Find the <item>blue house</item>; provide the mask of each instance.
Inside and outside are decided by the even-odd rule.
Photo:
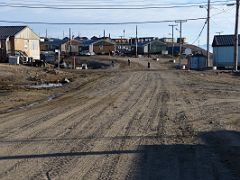
[[[216,66],[221,68],[232,67],[233,67],[234,63],[234,35],[216,35],[214,38],[212,45],[213,49],[213,66]],[[239,55],[238,63],[239,65],[240,61],[240,57]],[[238,52],[240,55],[240,49],[239,47]],[[239,43],[238,47],[240,45],[240,41]],[[239,37],[240,39],[240,34]]]

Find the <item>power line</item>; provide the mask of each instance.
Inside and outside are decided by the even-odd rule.
[[[207,20],[206,20],[199,34],[195,40],[193,41],[192,45],[196,43],[201,36],[203,32],[204,28],[205,29],[207,22]]]
[[[100,9],[109,10],[113,9],[111,10],[132,9],[138,10],[149,9],[165,9],[178,8],[197,7],[202,5],[206,5],[206,2],[201,2],[203,3],[191,3],[193,4],[186,3],[171,5],[147,4],[149,5],[124,5],[88,5],[79,5],[75,4],[69,5],[57,5],[37,4],[32,4],[20,3],[16,4],[12,3],[1,3],[0,6],[1,7],[23,8],[38,9],[51,9],[70,10],[74,10],[78,9],[87,10],[102,10]],[[215,1],[211,3],[214,5],[224,5],[227,3],[231,2],[233,1]]]
[[[20,24],[30,24],[47,25],[87,25],[91,26],[94,25],[120,25],[143,24],[156,24],[165,23],[169,23],[177,21],[183,21],[181,20],[171,20],[153,21],[142,21],[136,22],[138,21],[132,22],[91,22],[86,23],[82,22],[67,22],[69,23],[63,22],[44,22],[26,21],[16,21],[4,20],[0,20],[1,23],[5,23]],[[186,19],[184,20],[191,21],[204,20],[207,18],[201,17],[199,18],[194,18]]]
[[[206,4],[206,2],[204,1],[196,3],[152,3],[144,4],[146,3],[141,4],[140,2],[141,1],[134,1],[134,4],[131,4],[131,0],[130,2],[129,0],[127,4],[118,4],[114,5],[112,1],[108,1],[107,2],[108,3],[110,2],[111,4],[103,4],[106,3],[106,2],[100,1],[91,1],[92,4],[89,4],[89,0],[88,2],[87,0],[88,4],[83,4],[84,1],[81,1],[81,3],[76,3],[76,1],[72,1],[76,4],[71,4],[70,5],[71,1],[68,1],[68,4],[60,4],[62,1],[62,3],[66,3],[66,0],[60,1],[59,0],[55,2],[56,4],[51,4],[41,1],[24,1],[26,3],[23,3],[23,1],[16,1],[15,3],[10,3],[5,1],[3,2],[0,1],[2,4],[15,5],[41,5],[58,6],[77,6],[75,5],[84,6],[93,6],[93,5],[97,6],[101,5],[99,6],[162,6],[167,5],[165,6],[178,5],[187,5],[192,4],[197,5]],[[212,1],[212,3],[227,3],[234,2],[234,0],[224,0],[220,1],[218,0],[214,0],[216,1]],[[136,2],[140,3],[140,4],[136,4]],[[95,4],[97,3],[102,3],[100,4]],[[54,3],[52,0],[51,3]]]

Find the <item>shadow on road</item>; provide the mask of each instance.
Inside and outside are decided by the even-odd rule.
[[[214,132],[199,133],[199,137],[203,142],[203,144],[189,145],[185,144],[159,145],[145,145],[141,146],[136,150],[125,150],[103,151],[77,152],[70,152],[42,154],[17,155],[7,156],[0,156],[0,161],[30,159],[41,158],[70,157],[94,156],[117,155],[133,155],[136,159],[129,170],[129,174],[128,179],[139,180],[152,179],[169,180],[173,180],[177,179],[182,180],[189,180],[204,179],[202,180],[240,179],[240,132],[232,131],[218,131]]]
[[[142,154],[138,157],[137,164],[132,170],[131,175],[128,179],[139,180],[151,179],[172,180],[219,180],[240,179],[240,132],[232,131],[217,131],[215,132],[198,133],[199,138],[201,138],[204,143],[201,145],[185,145],[181,144],[173,145],[156,145],[142,146],[141,148]]]

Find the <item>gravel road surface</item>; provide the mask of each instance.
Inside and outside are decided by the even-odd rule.
[[[141,61],[143,68],[134,69],[126,66],[124,70],[102,71],[96,73],[105,74],[83,84],[63,95],[50,101],[43,101],[35,106],[6,113],[0,114],[0,179],[48,179],[86,179],[118,179],[147,180],[151,179],[170,180],[223,180],[240,179],[240,115],[239,111],[240,103],[240,78],[227,74],[218,74],[210,72],[191,72],[172,69],[167,61],[151,62],[151,69],[147,69],[147,61]]]

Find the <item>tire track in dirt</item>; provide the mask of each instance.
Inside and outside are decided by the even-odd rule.
[[[146,76],[146,80],[145,80],[148,84],[145,85],[145,87],[149,87],[145,89],[144,93],[141,92],[140,99],[136,102],[132,108],[134,112],[133,116],[129,119],[125,128],[119,128],[119,132],[115,134],[124,134],[123,136],[123,137],[127,137],[133,129],[134,126],[134,130],[144,113],[146,113],[147,109],[146,106],[151,102],[147,99],[150,97],[154,94],[155,88],[154,88],[149,91],[147,90],[152,87],[150,87],[149,72]],[[101,172],[98,178],[99,179],[112,179],[112,177],[116,172],[116,167],[120,160],[121,156],[122,155],[115,155],[114,157],[110,157],[102,160],[101,165],[97,164],[94,168],[98,167],[102,167]],[[127,139],[123,138],[116,144],[114,141],[110,142],[109,147],[106,149],[116,149],[120,151],[127,147]],[[124,119],[128,118],[129,116],[130,115],[125,114],[126,117],[121,117]],[[137,141],[136,144],[138,144]],[[124,129],[124,133],[123,132]]]
[[[136,131],[139,133],[143,133],[138,131],[141,129],[147,130],[150,125],[149,120],[149,114],[156,114],[156,111],[152,111],[151,107],[149,106],[154,107],[160,101],[153,101],[154,97],[158,95],[158,91],[160,86],[160,83],[156,82],[158,83],[154,83],[154,87],[152,88],[148,85],[146,86],[151,89],[149,92],[149,95],[147,95],[148,99],[142,106],[138,104],[138,107],[143,107],[136,111],[136,112],[133,117],[128,123],[126,130],[123,137],[129,137],[129,132],[133,133],[134,129],[138,127]],[[104,160],[104,159],[99,163],[95,164],[95,166],[90,170],[89,174],[90,174],[99,167],[104,167],[98,171],[102,172],[97,179],[114,179],[120,176],[115,175],[122,172],[118,172],[118,170],[123,168],[120,161],[124,158],[122,155],[114,155],[114,157],[112,157],[106,158],[109,160]],[[129,148],[129,144],[130,146],[132,142],[131,140],[128,144],[127,139],[121,139],[121,142],[120,142],[114,146],[112,145],[107,149],[113,149],[124,150],[124,148]],[[146,139],[142,138],[138,138],[134,144],[139,145]],[[143,123],[147,125],[147,129],[146,127],[138,126],[140,125],[139,121],[146,121],[147,119],[147,123],[145,122]],[[90,176],[84,176],[86,180],[87,179],[91,179]],[[125,160],[124,165],[125,166],[126,165],[126,161]],[[154,78],[156,76],[155,72],[154,74]],[[110,144],[114,144],[114,140],[113,142]],[[127,171],[131,173],[131,170]],[[150,81],[154,82],[152,79]],[[121,167],[117,168],[117,166]],[[154,115],[157,116],[159,115]],[[103,162],[106,161],[105,163]]]
[[[12,132],[14,132],[20,128],[22,132],[23,131],[26,130],[44,122],[51,118],[56,116],[56,114],[61,115],[61,113],[65,110],[70,110],[74,107],[82,105],[85,105],[87,101],[94,99],[92,98],[85,98],[87,96],[81,97],[81,99],[77,99],[75,103],[74,101],[75,104],[71,103],[71,105],[63,108],[65,109],[60,109],[56,111],[56,109],[54,109],[48,113],[43,115],[39,118],[37,117],[35,121],[30,122],[27,120],[31,120],[32,118],[33,117],[27,119],[23,117],[22,120],[24,120],[24,125],[23,125],[19,127],[15,127],[18,129],[11,128],[12,130]],[[71,98],[76,96],[72,94],[68,98],[64,97],[58,100],[57,102],[61,102],[62,101],[66,102],[67,101],[73,99]],[[56,102],[54,102],[50,104],[43,110],[47,112],[47,109],[51,109],[51,105],[53,108],[56,104]],[[35,110],[34,110],[33,114],[35,114],[38,112],[41,116],[42,112],[41,107]],[[115,87],[110,87],[107,93],[109,93],[109,94],[114,90],[115,90],[117,86]],[[86,100],[82,102],[79,102],[79,100],[84,100],[84,97]],[[88,87],[90,88],[85,90],[86,91],[93,87]],[[107,81],[108,83],[109,81],[110,83],[111,79]],[[75,93],[77,94],[81,93],[79,92]],[[13,118],[8,118],[11,119],[15,119]],[[106,84],[106,79],[105,82]],[[69,96],[68,94],[67,96]],[[4,133],[3,131],[2,133]],[[107,97],[107,94],[106,95]],[[80,103],[82,104],[79,104]],[[6,138],[6,135],[5,136]]]
[[[134,113],[132,112],[131,112],[133,108],[135,108],[136,105],[137,107],[138,102],[142,101],[143,97],[147,96],[143,94],[146,94],[145,88],[141,88],[140,94],[135,92],[131,95],[130,93],[130,97],[132,97],[132,95],[136,96],[137,97],[141,97],[139,98],[138,98],[136,102],[131,103],[129,107],[128,105],[125,109],[124,107],[125,110],[123,112],[125,113],[118,114],[121,116],[116,119],[119,119],[115,122],[119,122],[124,120],[124,115],[131,113]],[[118,127],[117,131],[119,131],[120,130],[124,128],[120,128],[118,125],[117,129]],[[129,102],[131,102],[131,98],[127,98]],[[89,173],[86,173],[84,177],[88,176]],[[124,123],[121,123],[121,126],[125,126]],[[141,81],[141,79],[138,79],[138,81]],[[109,128],[107,129],[112,129],[113,127]],[[110,146],[112,146],[111,144],[113,143],[110,143]],[[96,164],[94,168],[93,166],[93,170],[96,166]],[[130,128],[125,128],[128,129],[130,130]],[[91,171],[91,170],[92,169],[88,170]],[[137,98],[132,98],[135,99]],[[138,87],[137,89],[139,89]]]
[[[108,105],[110,104],[106,103],[106,106],[103,110],[104,111],[107,107],[108,109]],[[89,115],[91,114],[88,114],[83,117],[81,118],[84,119]],[[102,98],[99,102],[98,100],[99,104],[101,104],[103,100]],[[108,102],[106,101],[110,98],[108,97],[107,96],[105,102]],[[69,134],[69,132],[65,134],[63,135],[65,136]],[[102,112],[101,110],[99,114],[96,115],[98,115],[102,113]],[[73,125],[77,127],[77,124]],[[36,134],[36,136],[39,136],[39,134]],[[79,124],[82,122],[80,121],[78,124]],[[91,123],[93,122],[89,122],[89,124]],[[94,105],[97,106],[97,104]],[[89,108],[90,109],[92,110],[93,109]],[[87,113],[92,113],[90,112],[89,112]],[[71,118],[73,118],[72,116]],[[116,89],[115,88],[115,90],[116,90]],[[117,93],[118,95],[118,92]],[[68,123],[69,123],[69,122],[68,121]]]
[[[97,130],[96,129],[94,133],[92,133],[92,135],[93,137],[98,136],[104,133],[103,133],[105,129],[109,129],[111,125],[115,122],[111,120],[104,124],[105,124],[99,127]],[[64,165],[66,166],[66,164],[69,164],[69,162],[66,163],[66,160],[65,163],[61,162],[59,164],[58,168],[56,170],[54,170],[54,174],[53,174],[53,172],[51,173],[52,176],[55,176],[60,173],[59,172],[61,172],[61,170],[60,169],[62,169],[62,167]],[[71,151],[77,151],[77,150],[80,150],[85,147],[80,147],[79,146],[75,148],[71,149]],[[86,145],[90,140],[84,140],[84,142],[80,142],[86,146]],[[59,158],[54,161],[53,161],[53,163],[55,167],[56,161],[59,161]],[[128,109],[131,109],[129,107],[126,107],[126,110]],[[46,167],[49,167],[49,165],[46,165]],[[38,176],[34,176],[34,179],[35,177],[38,177]],[[72,161],[74,158],[71,158]],[[85,133],[86,129],[84,130]],[[125,110],[122,110],[126,112]],[[50,166],[53,166],[53,165],[50,165]],[[41,173],[40,173],[39,176]],[[56,174],[56,175],[53,175]],[[81,133],[80,134],[81,134]],[[61,168],[60,168],[61,167]],[[59,169],[59,170],[58,169]]]

